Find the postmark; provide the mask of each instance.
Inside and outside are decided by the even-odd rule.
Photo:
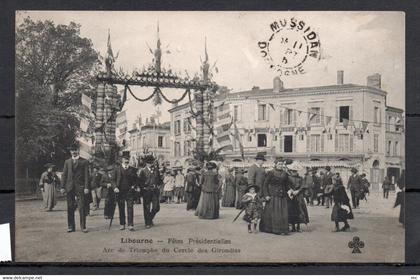
[[[258,48],[263,59],[268,63],[270,68],[276,71],[279,76],[287,76],[298,75],[306,73],[305,66],[310,61],[317,61],[320,59],[321,47],[319,36],[309,24],[302,20],[293,17],[291,18],[285,18],[274,21],[269,25],[271,34],[267,40],[261,41],[258,42]]]

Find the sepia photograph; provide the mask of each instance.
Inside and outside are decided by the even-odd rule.
[[[189,263],[405,263],[405,16],[404,12],[295,11],[28,11],[16,11],[15,38],[16,169],[15,236],[15,262]]]

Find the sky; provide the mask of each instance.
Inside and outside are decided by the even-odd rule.
[[[88,11],[18,11],[16,16],[17,26],[27,15],[35,20],[51,20],[57,24],[68,24],[72,21],[81,25],[81,36],[91,39],[94,48],[104,56],[106,52],[108,30],[110,30],[113,52],[117,54],[116,69],[122,68],[129,73],[151,63],[153,57],[149,50],[148,45],[153,49],[156,44],[156,29],[159,21],[160,37],[164,53],[162,59],[164,68],[170,68],[185,75],[185,69],[191,77],[200,71],[201,60],[204,56],[204,42],[207,37],[207,48],[211,65],[216,65],[219,73],[214,72],[214,80],[217,84],[226,86],[234,92],[248,90],[255,86],[262,88],[273,88],[273,78],[277,75],[262,58],[257,42],[267,40],[272,33],[269,27],[272,22],[291,17],[304,21],[318,34],[321,43],[322,59],[315,62],[308,62],[302,75],[281,77],[285,88],[329,85],[336,84],[338,70],[344,70],[344,83],[366,85],[366,77],[377,72],[382,75],[382,89],[388,92],[387,105],[405,109],[405,15],[401,12],[280,12],[206,12],[190,11],[186,12],[138,11],[134,12]],[[130,125],[140,113],[144,119],[155,113],[156,107],[150,102],[139,102],[130,97],[125,106]],[[162,113],[160,122],[169,121],[170,116],[167,111],[172,105],[164,102],[159,109]],[[131,87],[134,93],[143,98],[153,92],[152,88]],[[182,95],[182,91],[161,89],[168,96],[176,98]]]

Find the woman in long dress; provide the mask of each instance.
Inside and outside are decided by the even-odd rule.
[[[242,209],[243,205],[241,200],[244,195],[245,194],[248,187],[248,181],[246,177],[244,176],[245,170],[242,169],[237,171],[235,175],[235,180],[236,198],[235,205],[236,209]]]
[[[233,207],[235,206],[235,202],[236,194],[234,178],[232,173],[233,169],[229,169],[228,173],[225,178],[225,185],[223,197],[222,202],[222,206],[225,207]]]
[[[262,215],[260,223],[260,231],[262,232],[286,235],[289,235],[288,216],[288,196],[287,191],[289,190],[290,182],[289,175],[283,168],[283,160],[279,159],[276,159],[274,169],[268,172],[263,186],[262,194],[266,202]]]
[[[170,173],[172,172],[168,170],[166,173],[166,174],[163,181],[164,186],[163,191],[163,195],[166,199],[166,203],[169,204],[172,202],[173,196],[174,194],[175,180],[174,176]]]
[[[195,214],[197,216],[201,219],[219,219],[219,208],[220,210],[219,199],[220,191],[219,176],[216,170],[216,164],[212,162],[208,162],[206,165],[207,170],[202,175],[200,180],[201,190],[201,194]]]
[[[43,209],[46,209],[46,211],[52,211],[55,206],[57,202],[56,199],[56,187],[58,187],[59,183],[59,179],[57,175],[55,173],[54,169],[55,165],[49,163],[44,166],[48,169],[43,173],[42,174],[39,183],[40,189],[42,193],[43,199]]]
[[[333,188],[332,195],[334,204],[333,209],[331,215],[331,221],[335,222],[335,230],[336,232],[349,230],[350,226],[348,223],[348,219],[353,219],[353,215],[352,210],[350,205],[350,201],[346,192],[341,178],[339,173],[336,173],[333,177]],[[343,228],[339,229],[339,223],[343,221],[344,225]]]
[[[299,175],[296,169],[291,169],[294,167],[289,167],[289,169],[292,173],[290,177],[291,183],[289,192],[292,194],[288,205],[288,216],[289,222],[292,226],[292,232],[301,232],[300,225],[302,223],[306,224],[309,223],[309,217],[307,207],[305,202],[304,193],[305,189],[303,186],[303,178],[299,176]]]
[[[198,199],[195,203],[197,189],[198,187],[198,176],[195,171],[195,167],[189,167],[187,171],[186,178],[185,177],[186,184],[185,193],[186,195],[187,205],[186,207],[187,211],[192,209],[195,210],[198,202]]]

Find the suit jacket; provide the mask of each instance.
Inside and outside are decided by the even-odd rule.
[[[65,188],[67,192],[74,190],[76,191],[80,191],[84,189],[89,189],[89,174],[88,161],[80,157],[74,165],[72,158],[66,160],[64,164],[63,174],[61,179],[62,183],[62,188]]]
[[[260,167],[255,164],[253,164],[253,165],[249,167],[248,174],[248,184],[251,185],[255,185],[259,186],[260,190],[262,189],[266,175],[265,169],[262,167]]]
[[[190,172],[188,172],[186,176],[186,192],[193,192],[194,190],[197,186],[197,177],[199,177],[195,174]]]
[[[137,170],[133,167],[129,166],[127,170],[127,178],[125,178],[127,181],[127,185],[123,186],[122,184],[123,172],[123,168],[124,167],[120,166],[116,168],[115,175],[116,181],[115,185],[120,191],[125,192],[131,189],[131,186],[137,186]]]
[[[347,186],[351,191],[361,191],[363,184],[360,176],[356,174],[352,174],[349,178]]]
[[[332,185],[333,183],[332,179],[333,175],[332,171],[327,173],[326,172],[323,178],[323,182],[322,183],[323,187],[325,187],[329,185]]]
[[[161,182],[159,170],[158,170],[153,167],[152,166],[150,170],[147,166],[140,171],[138,179],[138,185],[142,188],[158,187],[162,182]]]

